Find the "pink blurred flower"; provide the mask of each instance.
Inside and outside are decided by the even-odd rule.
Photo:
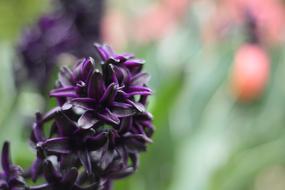
[[[143,15],[137,18],[134,24],[135,26],[134,39],[140,42],[147,42],[159,39],[166,35],[169,30],[174,27],[175,23],[174,17],[172,15],[165,6],[164,6],[160,4],[153,4],[152,6],[143,13]]]
[[[188,8],[190,4],[191,0],[162,0],[165,5],[168,9],[176,18],[180,18],[184,16],[185,15]]]
[[[187,10],[191,0],[163,0],[159,3],[153,4],[139,17],[137,19],[134,26],[137,26],[136,31],[134,37],[137,40],[141,42],[148,42],[161,39],[170,31],[174,29],[179,21],[185,14]]]
[[[154,41],[159,40],[167,35],[171,31],[176,28],[177,23],[185,14],[187,10],[191,0],[162,0],[156,3],[151,3],[150,5],[137,15],[133,15],[133,17],[130,17],[118,9],[109,8],[103,21],[102,32],[104,41],[111,44],[117,48],[123,49],[127,44],[129,40],[133,40],[140,43],[148,43]]]
[[[212,26],[217,33],[224,34],[219,32],[231,27],[231,25],[241,25],[245,20],[245,11],[249,11],[256,18],[258,30],[261,36],[262,41],[272,43],[276,43],[283,39],[282,35],[284,30],[285,22],[285,18],[284,5],[278,0],[221,0],[218,4],[214,15],[211,20]]]

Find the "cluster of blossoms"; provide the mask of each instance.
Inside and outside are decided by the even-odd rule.
[[[15,70],[17,78],[16,79],[16,84],[21,85],[23,81],[27,80],[33,83],[41,92],[45,91],[51,74],[57,61],[59,55],[63,53],[68,53],[78,57],[85,57],[93,55],[92,46],[94,41],[100,41],[101,37],[101,21],[103,14],[104,0],[56,0],[55,3],[55,8],[52,12],[41,17],[35,25],[26,29],[19,43],[18,48],[20,63]]]
[[[151,142],[151,137],[154,130],[152,124],[152,115],[146,110],[147,100],[152,91],[147,86],[149,78],[148,74],[141,71],[144,61],[136,58],[131,54],[115,54],[109,46],[95,44],[97,55],[93,58],[89,57],[79,61],[72,69],[65,67],[61,69],[55,89],[50,92],[50,96],[57,98],[58,106],[52,109],[44,115],[37,113],[32,131],[31,140],[37,154],[35,161],[25,176],[35,181],[39,179],[45,179],[46,183],[28,188],[18,166],[13,166],[9,160],[9,147],[6,142],[3,147],[2,160],[3,174],[0,174],[0,189],[10,190],[14,189],[49,190],[109,190],[113,180],[129,176],[138,168],[138,154],[146,149],[146,145]]]

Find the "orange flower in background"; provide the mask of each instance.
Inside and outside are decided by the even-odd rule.
[[[251,44],[247,44],[240,47],[237,51],[235,56],[234,61],[232,76],[232,86],[235,97],[239,100],[243,102],[249,102],[256,99],[260,97],[266,86],[267,82],[269,78],[270,68],[270,62],[268,57],[266,53],[262,48],[257,45]]]

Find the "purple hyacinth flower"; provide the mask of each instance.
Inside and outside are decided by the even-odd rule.
[[[141,72],[143,61],[135,58],[130,54],[114,54],[111,48],[105,45],[102,46],[96,45],[97,50],[101,61],[95,61],[91,58],[84,59],[80,62],[71,70],[68,68],[63,68],[60,74],[57,88],[51,91],[50,95],[57,98],[60,104],[68,103],[86,110],[85,114],[82,115],[82,120],[88,120],[88,118],[95,118],[99,122],[101,121],[109,124],[118,125],[122,118],[133,116],[137,113],[143,113],[145,110],[145,103],[147,96],[151,95],[152,91],[146,85],[150,77],[145,73]],[[136,101],[136,96],[140,98]]]
[[[24,180],[22,176],[22,169],[18,166],[14,165],[11,163],[9,143],[7,142],[5,142],[3,146],[2,151],[1,163],[3,171],[1,172],[0,173],[0,189],[3,190],[25,190],[26,188],[26,186]]]
[[[149,77],[147,73],[142,72],[143,65],[143,61],[134,57],[134,55],[128,53],[120,54],[116,54],[109,46],[96,44],[94,51],[97,56],[93,58],[89,57],[79,61],[73,68],[63,67],[60,72],[56,87],[50,93],[51,96],[56,98],[59,105],[44,115],[36,114],[36,122],[34,123],[31,140],[37,152],[37,156],[30,170],[30,174],[33,180],[44,177],[48,183],[34,188],[47,188],[52,189],[56,186],[68,189],[81,188],[87,186],[93,187],[97,190],[109,190],[113,180],[126,177],[134,173],[138,167],[139,157],[139,153],[147,150],[147,144],[152,142],[151,137],[154,130],[152,123],[152,116],[147,110],[147,101],[152,92],[148,85]],[[62,182],[65,175],[69,175],[69,171],[71,176],[78,176],[73,178],[67,183]],[[55,158],[56,164],[48,161]],[[47,169],[51,175],[47,176]]]

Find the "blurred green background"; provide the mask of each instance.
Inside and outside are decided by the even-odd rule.
[[[140,167],[135,175],[115,183],[114,190],[281,190],[285,190],[285,90],[284,79],[285,75],[284,16],[284,3],[277,0],[218,0],[142,0],[138,1],[124,0],[109,0],[102,26],[103,39],[120,52],[127,51],[133,52],[139,57],[146,59],[146,70],[152,75],[151,86],[155,92],[148,109],[153,113],[156,130],[154,137],[154,143],[150,145],[148,151],[142,154]],[[9,139],[12,143],[13,160],[20,165],[27,166],[35,155],[26,140],[29,129],[25,128],[28,118],[32,118],[35,112],[44,110],[45,101],[53,103],[48,97],[43,97],[30,84],[18,90],[14,83],[14,64],[18,61],[15,51],[15,47],[24,28],[34,23],[41,14],[48,12],[51,6],[51,0],[0,0],[0,107],[0,143]],[[242,18],[241,6],[248,6],[258,17],[257,22],[263,23],[259,27],[262,47],[266,50],[269,61],[268,76],[264,85],[264,90],[251,100],[244,101],[231,89],[236,88],[232,82],[235,56],[239,48],[246,43],[246,22]],[[248,88],[245,93],[250,93],[252,89]],[[258,11],[262,15],[259,19]]]

